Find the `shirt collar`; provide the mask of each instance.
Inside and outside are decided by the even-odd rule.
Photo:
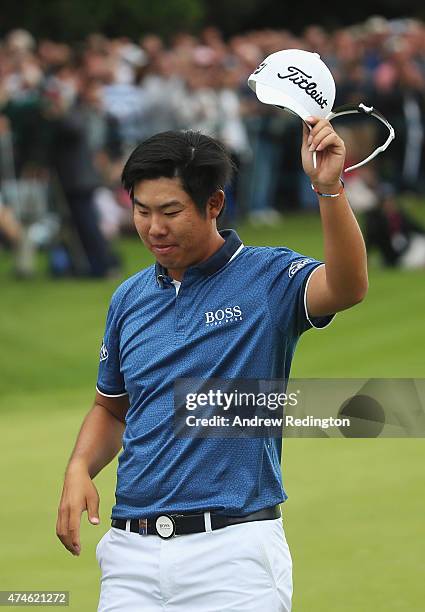
[[[229,262],[231,258],[235,255],[236,251],[242,246],[242,242],[235,230],[230,229],[219,231],[219,234],[223,237],[225,241],[221,247],[216,251],[206,260],[187,269],[190,270],[196,270],[206,276],[210,276],[216,272]],[[156,280],[159,286],[163,288],[164,286],[164,280],[169,279],[168,272],[159,262],[156,262],[155,267]]]

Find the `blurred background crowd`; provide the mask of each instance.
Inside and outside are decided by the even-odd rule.
[[[297,118],[271,106],[260,104],[247,85],[247,78],[268,54],[291,47],[318,52],[332,71],[338,88],[335,105],[364,103],[377,107],[395,128],[397,138],[385,154],[366,167],[345,176],[352,208],[364,217],[367,244],[378,249],[385,265],[425,266],[424,230],[399,207],[398,200],[402,193],[425,194],[425,23],[412,19],[387,19],[376,16],[359,25],[327,31],[318,25],[308,25],[299,36],[285,30],[252,31],[226,38],[217,28],[207,27],[197,37],[181,31],[165,41],[155,34],[146,34],[138,41],[94,33],[77,45],[35,38],[25,29],[12,30],[0,42],[0,243],[16,250],[16,274],[30,277],[34,270],[34,251],[39,248],[48,249],[51,273],[60,276],[72,274],[105,277],[119,272],[120,262],[111,245],[116,237],[131,230],[131,202],[119,183],[124,160],[138,143],[158,131],[192,128],[222,139],[239,169],[233,183],[227,187],[225,226],[247,219],[253,223],[272,224],[285,212],[315,210],[318,202],[300,165],[301,124]],[[372,118],[353,116],[336,120],[335,126],[347,144],[347,166],[363,158],[386,139],[385,129]]]

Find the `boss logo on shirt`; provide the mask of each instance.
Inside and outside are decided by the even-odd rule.
[[[232,307],[228,307],[214,311],[205,312],[206,324],[208,326],[214,326],[231,323],[237,321],[242,321],[242,312],[240,306],[234,306]]]

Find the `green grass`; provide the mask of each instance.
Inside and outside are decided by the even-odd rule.
[[[101,496],[101,526],[89,525],[85,514],[82,519],[82,556],[73,558],[60,544],[55,535],[55,522],[65,466],[83,417],[93,400],[97,368],[97,358],[109,298],[118,282],[52,281],[41,274],[30,282],[15,281],[9,276],[9,260],[1,255],[0,366],[0,404],[3,459],[1,463],[2,502],[0,506],[1,554],[0,589],[70,589],[72,610],[96,610],[99,573],[94,554],[95,545],[107,528],[114,495],[116,462],[107,467],[95,480]],[[423,468],[425,449],[423,440],[325,440],[288,439],[284,444],[284,481],[290,497],[285,506],[285,527],[294,560],[294,612],[389,612],[422,610],[425,593],[423,575]],[[425,298],[423,272],[385,271],[373,266],[370,275],[370,290],[364,304],[337,316],[333,325],[324,332],[309,332],[300,340],[292,371],[295,377],[424,377],[424,326]],[[307,255],[321,256],[320,224],[315,216],[289,217],[281,225],[267,230],[245,226],[239,231],[246,244],[286,244]],[[150,259],[137,240],[127,239],[119,243],[128,275],[150,263]]]

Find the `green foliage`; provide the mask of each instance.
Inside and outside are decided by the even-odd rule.
[[[37,37],[48,37],[56,40],[75,41],[82,40],[88,33],[101,32],[110,36],[129,36],[136,40],[141,34],[151,31],[167,37],[181,30],[196,31],[205,26],[214,25],[222,29],[227,35],[243,32],[248,29],[274,28],[300,32],[307,24],[318,23],[332,29],[344,25],[362,22],[373,14],[385,14],[388,18],[407,16],[425,18],[424,3],[419,0],[406,0],[402,3],[397,0],[379,0],[369,3],[367,10],[359,3],[346,4],[342,13],[339,0],[328,0],[325,7],[320,3],[313,4],[307,0],[300,0],[296,3],[290,3],[283,0],[189,0],[84,0],[45,0],[38,2],[31,0],[22,0],[16,3],[9,3],[3,11],[0,26],[0,36],[13,28],[22,27],[27,29]]]
[[[270,4],[270,0],[264,0],[260,3],[259,0],[234,0],[229,3],[228,0],[215,0],[211,2],[205,1],[208,22],[216,24],[223,29],[225,33],[231,33],[243,31],[245,24],[250,23],[262,9],[262,5],[266,4]]]
[[[99,32],[112,36],[129,36],[137,40],[141,34],[152,31],[162,35],[169,35],[181,29],[190,30],[199,24],[203,16],[203,0],[162,0],[158,2],[146,0],[45,0],[41,5],[30,0],[23,0],[18,4],[9,6],[2,18],[1,30],[5,32],[14,27],[23,27],[40,37],[44,36],[57,40],[66,40],[71,41],[80,40],[92,32]]]

